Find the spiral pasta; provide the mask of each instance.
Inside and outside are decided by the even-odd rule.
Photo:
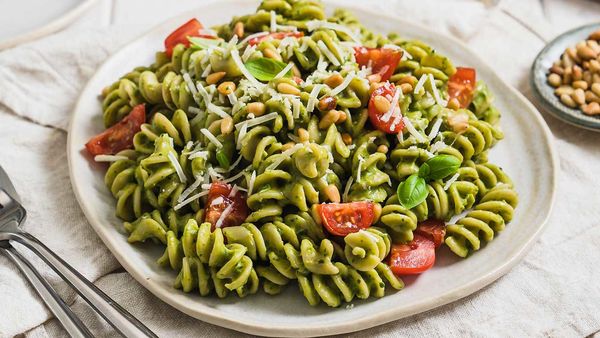
[[[328,17],[321,2],[314,0],[263,0],[255,13],[235,17],[228,23],[200,31],[157,53],[153,64],[134,69],[103,90],[101,107],[105,127],[129,125],[124,119],[136,107],[143,103],[147,120],[135,131],[130,149],[103,158],[110,163],[104,181],[116,201],[116,210],[131,243],[153,242],[165,249],[156,263],[176,273],[174,286],[182,291],[224,297],[232,293],[242,297],[262,291],[273,296],[291,284],[297,284],[310,305],[322,303],[334,307],[353,300],[384,296],[386,284],[399,291],[404,285],[394,264],[394,247],[410,248],[422,221],[435,220],[448,222],[444,243],[457,255],[464,258],[494,238],[513,218],[518,197],[511,179],[498,165],[488,162],[488,153],[504,136],[499,126],[500,113],[493,105],[493,94],[481,80],[475,85],[470,102],[457,102],[452,80],[458,71],[449,59],[424,42],[401,38],[395,33],[384,36],[371,31],[346,10],[337,10]],[[410,180],[422,182],[422,199],[407,202],[398,188]],[[430,163],[449,154],[452,170],[442,175],[430,175]]]

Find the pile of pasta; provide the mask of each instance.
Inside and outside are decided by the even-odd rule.
[[[186,292],[223,297],[233,292],[242,297],[262,289],[269,294],[277,294],[294,279],[311,306],[322,302],[334,307],[353,300],[384,296],[386,284],[395,289],[403,289],[403,281],[391,271],[386,261],[393,243],[410,243],[419,222],[429,219],[448,220],[444,244],[462,258],[492,239],[511,220],[518,199],[511,181],[501,168],[487,161],[488,151],[504,136],[498,127],[500,114],[492,104],[493,97],[483,82],[477,83],[471,104],[467,108],[448,107],[447,80],[457,71],[449,60],[421,41],[407,40],[393,33],[385,37],[366,30],[350,13],[340,9],[328,18],[320,2],[303,0],[264,0],[254,14],[234,18],[230,23],[213,28],[220,39],[178,44],[170,53],[158,52],[154,64],[133,69],[103,91],[102,109],[106,128],[114,125],[140,104],[145,104],[148,120],[133,139],[133,149],[121,151],[109,167],[104,180],[116,199],[116,215],[124,220],[129,242],[155,242],[166,248],[157,263],[178,272],[174,285]],[[370,124],[367,107],[373,87],[370,69],[356,64],[353,48],[357,46],[394,48],[404,53],[388,82],[412,84],[397,100],[404,127],[396,134],[385,133]],[[320,203],[370,201],[377,204],[374,225],[340,238],[327,233],[313,210]],[[409,209],[397,200],[396,188],[434,155],[452,155],[461,161],[455,176],[427,182],[427,200]],[[224,182],[245,195],[250,214],[238,224],[227,227],[205,221],[206,196],[213,182]],[[264,82],[249,74],[244,64],[260,58],[271,58],[287,65],[292,76],[278,76]],[[448,120],[457,110],[468,117],[464,130],[455,131]],[[249,43],[265,34],[282,31],[303,32]],[[334,107],[321,107],[319,97],[334,97]],[[224,89],[217,86],[226,80],[234,84]],[[214,83],[215,73],[225,73]],[[342,112],[332,119],[330,111]]]

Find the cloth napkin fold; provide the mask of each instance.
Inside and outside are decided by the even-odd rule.
[[[78,207],[69,182],[66,154],[66,128],[77,97],[88,79],[106,58],[143,28],[121,27],[61,33],[33,43],[0,53],[0,163],[12,178],[29,213],[25,229],[36,236],[161,336],[234,336],[235,332],[196,320],[159,301],[126,273],[95,234]],[[584,336],[600,330],[600,269],[596,266],[600,258],[600,209],[595,205],[600,199],[600,179],[596,173],[600,171],[600,135],[571,127],[550,117],[545,117],[556,137],[556,149],[560,155],[561,163],[556,205],[545,232],[524,260],[505,276],[486,288],[464,299],[428,312],[351,335],[357,337],[368,336]],[[504,1],[497,5],[473,1],[429,1],[375,1],[368,6],[404,16],[428,25],[440,32],[454,35],[469,43],[472,48],[498,68],[501,76],[526,94],[530,93],[527,83],[529,65],[546,38],[553,35],[541,7],[530,2]],[[0,255],[0,337],[23,333],[31,337],[61,336],[65,333],[24,279],[5,257]],[[97,336],[111,336],[115,333],[84,302],[44,265],[36,264]],[[529,27],[518,20],[523,11],[511,12],[511,8],[527,9],[530,18]],[[543,29],[544,34],[536,34],[535,28]]]

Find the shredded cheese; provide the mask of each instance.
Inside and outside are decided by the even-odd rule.
[[[287,66],[278,73],[273,79],[273,80],[278,79],[284,76],[290,71],[294,64],[291,61]]]
[[[237,49],[233,49],[235,50],[231,50],[231,55],[232,59],[236,64],[246,79],[248,79],[254,86],[258,88],[261,88],[265,85],[261,83],[247,70],[239,55],[239,53]]]
[[[222,196],[220,196],[216,198],[211,202],[210,206],[213,206],[221,204],[225,201],[224,200]]]
[[[248,184],[248,191],[247,195],[249,196],[251,195],[253,190],[254,184],[256,177],[256,171],[253,171],[250,177]]]
[[[192,152],[189,154],[188,159],[191,160],[197,158],[201,158],[205,160],[209,159],[208,158],[208,151],[204,150],[197,150],[199,151]]]
[[[309,97],[306,108],[307,112],[312,112],[314,111],[314,107],[317,100],[317,97],[321,89],[324,85],[322,84],[316,84],[311,91]]]
[[[241,60],[242,58],[243,62],[246,62],[252,54],[253,53],[256,51],[256,46],[252,46],[248,45],[245,49],[241,57]]]
[[[173,209],[176,211],[182,208],[186,205],[190,203],[199,198],[208,194],[208,190],[201,192],[190,197],[182,201],[176,205],[175,205]]]
[[[223,179],[223,183],[227,183],[232,182],[243,176],[244,172],[243,170],[237,174],[224,180]]]
[[[447,101],[442,99],[437,87],[436,88],[435,80],[432,74],[428,74],[429,81],[432,89],[433,95],[435,99],[437,104],[443,106],[444,108],[447,104]]]
[[[442,119],[440,118],[438,118],[435,122],[428,136],[429,141],[430,140],[433,140],[437,135],[438,134],[442,123]]]
[[[94,161],[99,162],[114,162],[120,160],[126,160],[129,158],[128,157],[120,155],[97,155],[94,157]]]
[[[191,193],[201,185],[204,179],[204,178],[200,176],[201,177],[196,178],[195,182],[193,183],[187,188],[182,192],[177,201],[179,203],[180,203],[186,199]]]
[[[392,116],[396,111],[398,104],[399,99],[402,92],[401,88],[396,86],[395,91],[393,97],[392,97],[390,109],[380,118],[384,122],[388,122]]]
[[[196,104],[200,105],[200,102],[198,96],[198,90],[197,90],[195,85],[194,85],[193,81],[188,73],[183,73],[183,79],[191,93],[193,98],[196,103]]]
[[[236,129],[240,129],[245,124],[246,124],[248,128],[261,124],[265,123],[276,118],[279,114],[277,112],[273,112],[253,119],[240,122],[235,125]]]
[[[167,156],[171,163],[175,169],[181,183],[186,183],[187,179],[183,170],[181,166],[172,152],[169,152]]]
[[[324,41],[320,40],[317,43],[317,45],[321,51],[333,65],[338,66],[340,66],[340,62],[335,56],[327,47],[323,42]]]
[[[211,64],[208,64],[205,68],[202,74],[201,75],[202,78],[206,78],[210,73],[211,75],[212,67],[211,69]]]
[[[298,98],[294,98],[292,99],[293,113],[293,117],[297,119],[300,117],[301,103],[301,102]]]
[[[239,190],[238,186],[235,184],[234,184],[228,196],[229,198],[230,196],[230,198],[235,196]]]
[[[353,177],[351,176],[348,180],[345,187],[342,198],[343,201],[346,202],[348,198],[348,194],[353,181]]]
[[[418,94],[419,93],[421,89],[423,89],[425,82],[427,79],[427,74],[423,74],[415,86],[413,92],[414,94]]]
[[[362,162],[363,163],[365,161],[364,158],[363,158],[359,156],[359,161],[357,169],[357,182],[360,183],[361,181]]]
[[[243,140],[247,133],[248,128],[248,124],[246,123],[244,123],[241,128],[238,134],[236,144],[236,149],[241,149]]]
[[[234,106],[237,102],[237,98],[234,92],[230,92],[232,93],[227,94],[227,98],[228,98],[231,105]]]
[[[220,216],[215,225],[216,228],[220,228],[221,227],[223,222],[225,219],[231,212],[234,204],[232,203],[225,208],[225,209]]]
[[[333,96],[332,97],[342,92],[350,83],[355,77],[355,75],[353,74],[348,74],[342,83],[330,91],[329,96]]]
[[[256,38],[257,38],[268,35],[270,33],[268,32],[257,32],[259,33],[252,34],[243,39],[240,43],[240,45],[242,45],[246,43],[250,40]]]
[[[404,141],[403,132],[402,130],[397,134],[397,138],[400,143],[403,143]]]
[[[202,134],[203,134],[207,137],[209,141],[215,145],[219,149],[223,147],[223,145],[208,129],[204,128],[200,130]]]
[[[444,186],[444,190],[448,190],[453,183],[459,178],[459,173],[455,173],[446,183]]]
[[[272,170],[276,168],[288,157],[300,149],[303,148],[303,144],[295,144],[293,147],[281,153],[282,156],[281,156],[276,160],[268,166],[267,166],[265,170]]]
[[[277,31],[276,15],[275,11],[271,10],[270,13],[270,30],[272,33]]]
[[[411,135],[414,136],[417,141],[421,142],[425,142],[428,140],[420,133],[419,133],[410,120],[406,117],[404,117],[403,120],[404,124]]]

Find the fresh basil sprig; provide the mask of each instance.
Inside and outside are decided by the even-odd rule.
[[[409,209],[413,208],[423,202],[427,197],[429,193],[427,186],[427,181],[442,179],[454,174],[460,166],[460,160],[454,156],[446,155],[438,155],[431,158],[421,166],[418,173],[411,175],[404,181],[399,184],[397,191],[397,195],[400,202],[405,208]]]
[[[263,57],[261,58],[253,59],[245,63],[245,66],[252,75],[257,79],[261,81],[270,81],[285,68],[288,64],[272,59]],[[292,72],[291,70],[283,77],[292,77]]]

